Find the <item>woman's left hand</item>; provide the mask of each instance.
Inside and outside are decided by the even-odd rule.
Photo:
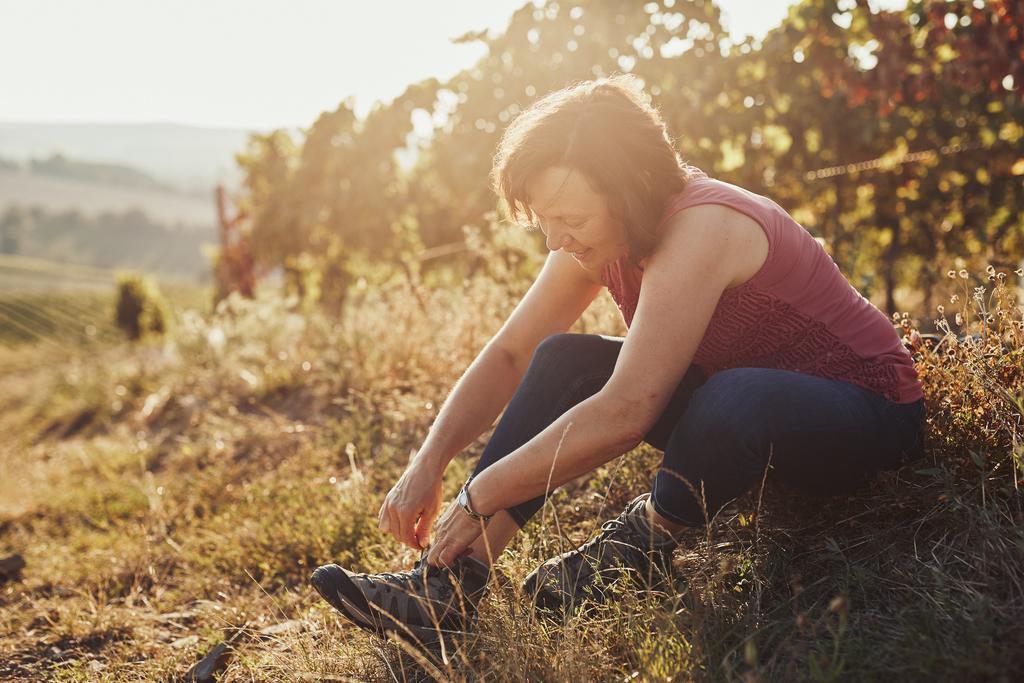
[[[469,547],[483,532],[483,523],[470,517],[456,502],[452,501],[435,525],[434,537],[427,556],[427,563],[433,566],[450,566],[460,557],[468,553]]]

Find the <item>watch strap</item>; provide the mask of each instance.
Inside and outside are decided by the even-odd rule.
[[[457,498],[457,502],[464,512],[472,518],[478,521],[485,522],[489,520],[494,515],[485,515],[476,511],[473,507],[468,488],[472,478],[462,486]]]

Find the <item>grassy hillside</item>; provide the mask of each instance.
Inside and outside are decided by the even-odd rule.
[[[113,294],[109,291],[8,295],[0,295],[0,345],[13,346],[29,343],[49,344],[63,347],[68,344],[82,345],[94,343],[107,343],[116,338],[117,333],[112,323]]]
[[[28,345],[41,347],[64,354],[107,347],[120,341],[121,335],[112,322],[116,284],[114,271],[17,256],[0,255],[0,348],[15,349]],[[162,282],[162,289],[170,294],[180,307],[204,308],[209,295],[201,286],[184,280],[169,279]]]
[[[26,360],[0,380],[0,556],[20,552],[28,563],[20,579],[0,586],[0,678],[19,680],[176,680],[219,642],[232,643],[222,680],[1011,680],[1024,664],[1024,506],[1021,495],[1024,338],[1019,308],[987,299],[998,322],[978,347],[963,344],[917,354],[930,412],[927,460],[876,481],[860,495],[829,501],[797,500],[770,485],[727,508],[707,529],[695,531],[676,555],[677,591],[665,605],[636,595],[593,615],[552,624],[531,613],[517,587],[526,572],[564,545],[581,541],[649,482],[659,455],[646,444],[556,495],[548,512],[524,531],[504,556],[478,632],[446,660],[424,658],[346,627],[305,583],[312,567],[331,560],[365,571],[410,567],[416,555],[377,532],[373,513],[422,438],[447,390],[508,313],[520,291],[477,276],[461,287],[428,289],[402,282],[355,291],[343,320],[333,321],[274,297],[230,302],[212,317],[182,311],[168,343],[138,347],[110,344],[48,364]],[[575,328],[580,331],[622,333],[621,322],[609,300],[602,298]],[[483,437],[446,472],[446,493],[451,496],[482,449]]]
[[[115,276],[113,271],[81,265],[62,263],[22,256],[0,254],[0,293],[16,293],[60,289],[87,289],[106,288],[113,284]]]
[[[106,270],[65,264],[19,256],[0,255],[0,347],[9,350],[29,345],[43,347],[56,351],[79,348],[86,349],[99,345],[107,345],[119,339],[113,324],[113,295],[115,283],[114,272]]]

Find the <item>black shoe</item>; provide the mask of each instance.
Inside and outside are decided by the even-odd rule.
[[[649,493],[635,498],[618,517],[603,524],[599,533],[578,548],[548,560],[527,576],[522,587],[537,607],[566,614],[575,610],[585,601],[599,604],[607,602],[617,590],[628,585],[648,590],[666,591],[671,588],[671,554],[679,543],[666,533],[653,532],[646,516],[645,506]]]
[[[433,647],[443,638],[467,632],[476,616],[477,604],[485,591],[490,572],[487,565],[468,556],[456,561],[451,568],[431,567],[422,558],[410,572],[364,574],[351,572],[334,564],[321,566],[313,572],[310,582],[320,595],[355,625],[381,636],[394,633],[416,645]]]

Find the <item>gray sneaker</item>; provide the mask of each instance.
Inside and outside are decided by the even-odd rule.
[[[649,494],[643,494],[633,500],[619,516],[602,524],[601,531],[578,548],[548,560],[528,575],[522,588],[538,607],[563,613],[571,613],[585,601],[601,604],[612,598],[615,591],[628,585],[654,591],[668,591],[671,587],[671,554],[679,542],[665,534],[654,532],[646,519],[645,504]]]
[[[414,644],[422,646],[435,646],[441,639],[466,632],[474,621],[479,601],[485,591],[489,575],[489,566],[473,558],[465,557],[456,561],[451,568],[432,567],[422,558],[411,571],[373,574],[353,573],[334,564],[323,565],[313,572],[310,582],[323,598],[355,625],[381,636],[394,633]]]

